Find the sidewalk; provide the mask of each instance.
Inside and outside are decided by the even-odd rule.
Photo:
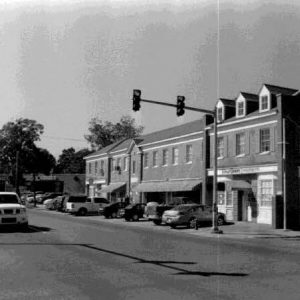
[[[223,231],[223,234],[212,233],[212,229],[211,226],[201,227],[200,226],[198,230],[192,229],[181,228],[177,230],[175,229],[171,229],[167,226],[159,226],[155,225],[151,222],[149,222],[145,219],[141,220],[138,222],[127,222],[123,219],[106,219],[102,216],[96,215],[92,215],[88,216],[80,217],[79,218],[93,221],[93,222],[118,224],[124,226],[128,226],[142,228],[150,228],[153,230],[169,230],[186,234],[196,235],[215,238],[235,238],[239,239],[256,238],[273,238],[300,239],[300,231],[287,230],[279,229],[273,229],[271,225],[242,222],[229,223],[225,225],[219,227],[219,229]],[[42,210],[50,214],[63,214],[60,212],[45,209],[44,205],[37,205],[37,207],[30,207],[30,209]]]

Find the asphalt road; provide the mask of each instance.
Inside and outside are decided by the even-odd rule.
[[[84,218],[35,210],[29,210],[31,228],[28,232],[0,231],[0,299],[118,299],[142,300],[215,299],[299,299],[300,291],[300,259],[299,240],[265,239],[234,240],[212,238],[188,235],[183,231],[160,227],[138,226],[114,224],[112,220],[99,222]]]

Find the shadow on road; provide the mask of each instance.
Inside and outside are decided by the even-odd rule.
[[[237,276],[241,277],[248,276],[248,274],[244,273],[234,273],[214,272],[210,272],[194,271],[186,270],[186,269],[174,266],[170,266],[167,264],[196,264],[195,262],[191,262],[169,261],[160,261],[150,260],[139,258],[134,256],[105,249],[94,246],[87,244],[82,244],[82,246],[88,248],[103,252],[136,260],[137,263],[145,263],[152,264],[165,268],[173,270],[179,272],[173,275],[193,275],[209,277],[210,276],[232,276],[237,277]]]
[[[42,232],[46,232],[51,231],[51,228],[45,227],[31,225],[27,227],[29,228],[21,228],[17,226],[9,226],[1,225],[0,230],[0,234],[3,233],[13,233],[18,232],[27,233]]]
[[[123,257],[131,259],[138,263],[150,264],[169,269],[178,272],[172,275],[189,275],[209,277],[212,276],[223,276],[240,277],[244,277],[250,275],[246,273],[236,273],[216,272],[212,271],[208,272],[188,270],[180,267],[174,266],[174,264],[183,265],[193,265],[197,264],[196,262],[178,261],[169,261],[149,260],[126,254],[110,250],[97,247],[89,244],[57,243],[30,243],[24,242],[26,243],[0,243],[0,246],[7,245],[28,245],[45,246],[49,245],[50,246],[77,246],[99,251],[105,253]]]

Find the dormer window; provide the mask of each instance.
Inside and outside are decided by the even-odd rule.
[[[223,120],[223,108],[222,107],[218,107],[217,110],[217,121],[220,122]]]
[[[269,108],[269,100],[267,95],[263,96],[261,98],[261,111],[268,110]]]
[[[237,103],[237,117],[240,117],[245,116],[245,103],[244,101],[240,101],[238,102]]]

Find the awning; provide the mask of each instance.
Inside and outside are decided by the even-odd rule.
[[[155,182],[145,182],[138,185],[134,188],[133,187],[133,191],[140,192],[167,192],[186,191],[190,191],[199,190],[200,188],[201,182],[198,180],[183,180],[179,181],[175,181]]]
[[[230,182],[230,185],[232,189],[249,189],[251,188],[251,184],[246,181],[242,180],[234,180]]]
[[[102,188],[99,192],[104,193],[109,193],[116,192],[117,190],[125,187],[126,183],[122,182],[118,182],[120,183],[112,183]]]

